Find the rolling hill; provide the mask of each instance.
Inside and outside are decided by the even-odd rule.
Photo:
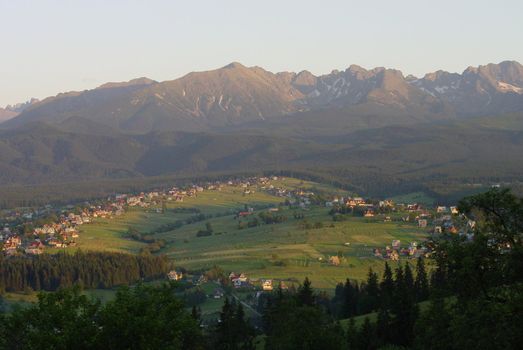
[[[258,135],[239,135],[235,136],[203,133],[155,132],[144,135],[128,135],[122,134],[98,135],[65,131],[40,122],[35,122],[15,130],[0,132],[0,183],[34,183],[60,181],[73,181],[106,178],[117,178],[171,174],[202,174],[206,172],[233,171],[243,171],[244,169],[281,168],[304,154],[312,153],[322,146],[305,142]],[[90,128],[96,131],[97,125]],[[83,125],[88,124],[83,119]]]
[[[300,137],[285,137],[275,134],[242,132],[238,133],[178,132],[166,131],[135,135],[113,132],[99,133],[100,126],[84,119],[69,120],[64,124],[69,130],[62,129],[43,123],[30,123],[18,129],[0,132],[0,184],[31,184],[97,180],[106,178],[117,179],[170,175],[182,177],[244,172],[269,171],[299,171],[316,174],[347,183],[365,193],[400,193],[404,191],[441,188],[442,184],[507,181],[520,181],[523,177],[523,115],[519,113],[500,116],[471,118],[464,121],[445,121],[407,126],[392,126],[354,131],[345,134],[314,138]],[[93,133],[70,132],[79,125]]]

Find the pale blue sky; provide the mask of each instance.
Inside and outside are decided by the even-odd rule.
[[[406,74],[420,75],[439,69],[461,72],[468,66],[511,60],[523,61],[523,0],[472,1],[464,0],[383,0],[349,1],[323,0],[311,1],[187,0],[183,1],[171,0],[0,0],[0,106],[23,101],[31,97],[41,98],[64,91],[89,89],[108,81],[122,81],[144,76],[159,80],[171,80],[192,71],[214,69],[235,60],[249,66],[258,65],[272,71],[307,69],[317,74],[329,73],[332,69],[344,69],[353,63],[368,68],[382,66],[401,69]]]

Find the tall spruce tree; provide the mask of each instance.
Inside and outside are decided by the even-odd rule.
[[[380,309],[378,312],[376,324],[376,335],[378,339],[379,344],[382,345],[389,344],[391,341],[391,317],[387,309]]]
[[[446,263],[444,258],[438,257],[436,259],[436,268],[432,272],[430,276],[430,293],[432,297],[440,297],[445,296],[449,294],[448,276]]]
[[[424,259],[420,256],[417,260],[416,271],[415,288],[416,294],[416,298],[417,302],[427,300],[429,296],[429,286],[427,277],[427,273],[425,267]]]
[[[409,292],[409,297],[415,301],[416,297],[414,277],[413,276],[412,270],[409,263],[407,262],[405,263],[404,272],[404,282],[406,290]]]
[[[255,348],[254,341],[255,333],[254,328],[250,325],[248,320],[245,318],[245,314],[242,303],[240,301],[237,305],[235,317],[236,325],[236,330],[238,333],[239,349],[244,350],[250,350]]]
[[[228,299],[230,298],[225,298],[224,304],[221,311],[219,321],[215,333],[215,340],[214,347],[217,349],[229,350],[238,349],[238,341],[236,328],[235,315],[235,305]]]
[[[394,282],[392,270],[387,262],[385,262],[384,272],[382,280],[380,284],[380,294],[381,304],[383,308],[391,308],[392,299],[394,291]]]
[[[311,286],[311,281],[306,277],[302,285],[298,288],[298,292],[297,297],[299,305],[304,306],[310,306],[314,305],[314,294],[313,290]]]
[[[393,344],[404,346],[408,346],[412,343],[414,336],[414,327],[418,314],[417,306],[412,288],[407,285],[414,282],[409,280],[413,276],[406,277],[409,273],[411,276],[410,268],[406,266],[407,273],[405,273],[401,265],[396,268],[395,275],[393,299],[391,306],[393,317],[392,323],[394,331],[392,338]]]
[[[380,291],[379,288],[378,275],[370,267],[367,277],[367,282],[364,289],[365,301],[362,306],[362,312],[366,313],[374,311],[378,309],[379,305],[379,295]]]
[[[353,285],[349,279],[346,279],[343,292],[343,296],[342,311],[344,318],[352,317],[352,316],[356,315],[357,307],[358,303],[357,296],[358,292],[355,285]]]

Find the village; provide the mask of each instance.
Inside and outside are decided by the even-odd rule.
[[[80,234],[82,225],[91,223],[96,218],[109,219],[122,215],[127,208],[133,207],[148,208],[157,206],[164,201],[182,202],[187,198],[194,197],[204,191],[219,191],[225,186],[235,186],[240,188],[245,196],[254,193],[252,186],[259,185],[262,190],[266,190],[283,197],[291,194],[284,189],[276,188],[269,184],[270,180],[279,178],[278,177],[253,177],[245,179],[233,179],[225,181],[217,181],[200,184],[193,184],[182,187],[174,187],[164,190],[156,190],[134,194],[118,194],[100,202],[101,204],[93,205],[86,203],[79,205],[69,205],[59,208],[48,205],[41,208],[29,208],[5,211],[0,218],[0,245],[2,253],[7,256],[20,254],[35,255],[42,254],[46,248],[62,248],[73,247],[77,245],[76,240]],[[155,208],[159,212],[163,209]]]
[[[117,194],[94,204],[86,203],[55,208],[50,205],[41,208],[5,211],[0,219],[0,245],[2,253],[7,256],[19,254],[36,255],[41,254],[48,248],[65,248],[77,246],[77,239],[81,233],[81,226],[90,223],[98,218],[109,219],[123,215],[128,208],[137,207],[145,209],[152,208],[157,212],[162,212],[163,202],[182,202],[205,191],[219,191],[226,186],[238,188],[245,197],[259,190],[281,198],[284,204],[305,210],[315,205],[328,207],[336,216],[336,211],[344,213],[358,211],[365,219],[389,221],[394,219],[406,222],[414,222],[420,229],[432,235],[445,234],[457,234],[470,236],[475,223],[470,220],[463,221],[455,207],[438,206],[433,208],[427,208],[417,203],[397,204],[390,200],[370,200],[359,197],[344,197],[334,196],[321,203],[314,192],[300,189],[290,189],[272,184],[279,177],[270,175],[269,177],[253,177],[191,184],[186,186],[133,194]],[[372,256],[396,261],[401,256],[414,258],[429,255],[428,249],[419,242],[408,242],[407,246],[401,246],[400,240],[394,240],[390,246],[375,247]],[[237,218],[252,216],[254,210],[250,207],[236,213]],[[328,260],[336,266],[337,261],[334,256]],[[276,212],[279,208],[271,207],[268,212]]]

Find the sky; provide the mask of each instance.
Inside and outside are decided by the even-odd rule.
[[[236,60],[248,66],[260,66],[271,71],[300,71],[306,69],[318,75],[355,64],[368,68],[380,66],[399,69],[405,74],[421,75],[440,69],[461,73],[466,67],[509,60],[523,61],[523,0],[395,0],[314,0],[265,0],[261,1],[239,0],[0,0],[0,106],[21,102],[33,97],[42,98],[66,91],[90,89],[109,81],[124,81],[144,76],[160,81],[175,79],[189,72],[216,69]]]

